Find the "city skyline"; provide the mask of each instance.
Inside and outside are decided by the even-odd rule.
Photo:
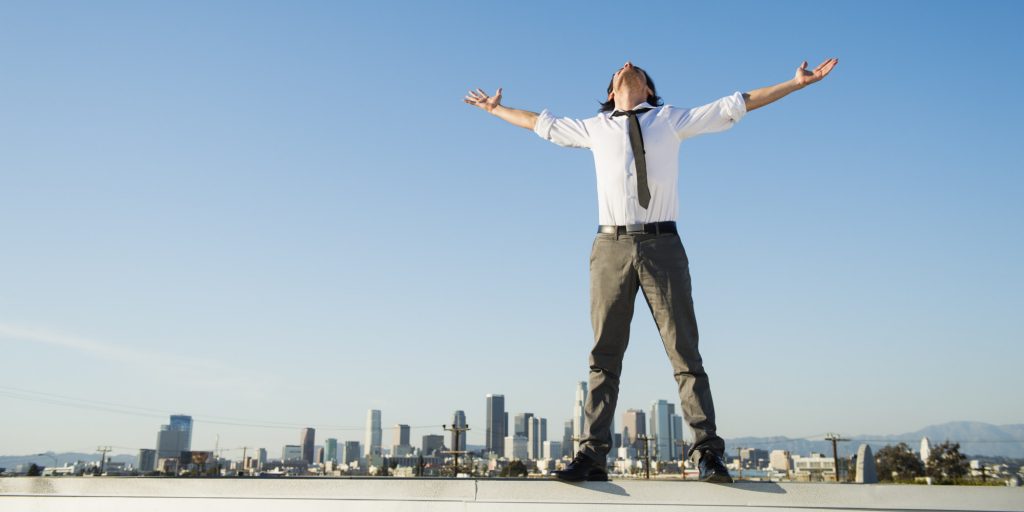
[[[330,453],[332,443],[338,461],[347,462],[359,459],[369,453],[403,457],[424,446],[411,441],[421,439],[443,444],[447,439],[437,431],[444,431],[445,425],[410,425],[395,423],[391,429],[392,445],[382,446],[384,410],[368,409],[365,414],[367,421],[361,429],[353,427],[335,427],[335,438],[328,434],[322,444],[315,444],[316,428],[273,426],[277,430],[297,430],[299,443],[274,436],[262,438],[283,441],[281,460],[289,460],[288,452],[294,461],[316,462],[306,455],[316,449],[319,457]],[[681,441],[688,446],[692,441],[692,433],[680,415],[674,413],[675,405],[664,399],[651,401],[649,413],[637,408],[618,409],[615,416],[622,421],[613,420],[613,447],[630,446],[635,454],[643,453],[643,443],[636,439],[636,435],[647,435],[652,439],[650,447],[653,459],[666,460],[680,458]],[[547,453],[545,446],[554,441],[560,450],[572,436],[574,425],[573,418],[565,420],[565,435],[559,440],[557,432],[548,431],[548,418],[539,418],[531,412],[515,413],[499,448],[499,456],[507,456],[505,450],[510,446],[520,447],[524,458],[536,459],[536,454]],[[155,463],[161,458],[188,450],[209,451],[215,448],[210,446],[192,447],[193,424],[198,423],[191,415],[176,413],[158,430],[155,446],[142,445],[138,448],[111,444],[115,454],[138,451],[139,456]],[[770,432],[757,436],[744,436],[762,438],[761,445],[786,444],[793,441],[822,441],[828,433],[798,437],[779,436]],[[908,441],[894,438],[892,433],[879,436],[877,432],[861,432],[852,439],[887,444]],[[977,439],[973,436],[964,436],[959,439],[966,445],[973,443],[1011,442],[1009,440]],[[277,449],[272,441],[258,448],[247,438],[245,449],[257,448],[265,459],[267,448]],[[456,410],[453,414],[456,425],[467,425],[464,410]],[[229,454],[244,448],[229,448],[221,444],[221,435],[216,433],[216,445]],[[471,443],[459,449],[488,451],[487,445]],[[576,385],[576,401],[586,384],[581,382]],[[484,397],[488,404],[494,396],[504,401],[504,395],[489,394]],[[369,451],[365,443],[378,443],[378,450]],[[212,420],[210,426],[216,430],[224,421]],[[57,450],[49,448],[40,453],[89,450]],[[852,450],[856,446],[843,446],[840,454]],[[234,418],[231,424],[239,426],[244,419]],[[727,451],[742,448],[727,443]],[[572,452],[559,450],[563,456],[570,457]],[[0,457],[20,454],[0,452]],[[507,411],[502,416],[507,422],[510,417]],[[667,438],[658,432],[663,430],[669,432]],[[406,444],[400,445],[393,444],[399,439]],[[921,440],[922,448],[927,441],[926,436]],[[118,433],[107,437],[123,438]],[[1014,437],[1018,441],[1024,443],[1024,438]]]
[[[643,38],[615,32],[595,41],[594,27],[608,24],[606,7],[586,2],[515,5],[503,23],[453,4],[201,3],[130,4],[101,1],[85,3],[13,2],[0,4],[4,151],[0,151],[0,348],[5,362],[0,400],[5,415],[0,453],[92,450],[98,445],[149,447],[170,413],[196,418],[192,447],[265,445],[273,456],[304,427],[315,427],[317,439],[361,440],[368,408],[383,411],[381,429],[410,425],[412,443],[464,410],[472,446],[486,444],[486,393],[503,394],[502,415],[529,412],[547,420],[548,439],[559,441],[572,410],[575,383],[587,381],[587,352],[593,344],[587,259],[598,223],[593,154],[556,146],[462,102],[468,88],[503,89],[503,104],[580,119],[595,115],[611,74],[628,59],[649,72],[666,104],[687,108],[789,79],[801,62],[836,56],[844,62],[827,79],[748,114],[728,132],[696,137],[680,146],[678,227],[689,259],[701,352],[714,394],[718,434],[725,437],[903,432],[950,421],[973,420],[999,425],[1024,423],[1024,412],[999,390],[1017,390],[1024,304],[1022,154],[1016,123],[1024,107],[1000,93],[1024,82],[1024,71],[1010,65],[1024,48],[1017,34],[1023,3],[833,3],[828,11],[843,22],[820,24],[818,3],[790,2],[772,7],[753,24],[738,21],[759,3],[657,2]],[[652,400],[676,401],[677,384],[643,297],[639,295],[622,372],[619,408],[649,411]],[[523,37],[522,25],[559,33],[559,37]],[[947,377],[951,365],[972,374],[971,382]],[[374,103],[357,116],[355,103]]]

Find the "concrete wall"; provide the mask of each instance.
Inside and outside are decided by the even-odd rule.
[[[264,511],[415,511],[434,512],[531,511],[707,511],[800,509],[804,512],[854,510],[949,510],[1024,511],[1024,488],[964,486],[876,485],[802,483],[764,483],[710,484],[693,481],[658,481],[624,480],[576,485],[547,480],[386,478],[177,479],[116,477],[24,477],[0,479],[0,511],[84,511],[111,512],[123,510],[171,511],[204,510],[259,512]]]

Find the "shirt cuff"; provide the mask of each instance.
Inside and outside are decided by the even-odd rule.
[[[544,109],[539,113],[535,124],[534,131],[537,135],[546,140],[550,140],[549,135],[550,130],[555,118],[549,113],[548,109]]]
[[[723,108],[726,115],[731,118],[734,123],[740,121],[747,112],[744,97],[743,99],[743,92],[737,91],[726,97]]]

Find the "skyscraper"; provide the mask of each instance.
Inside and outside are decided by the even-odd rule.
[[[154,471],[156,466],[156,450],[143,448],[139,450],[138,462],[137,463],[137,468],[139,472],[144,473]]]
[[[466,450],[466,432],[451,431],[451,450]],[[464,411],[460,410],[457,410],[453,412],[452,427],[466,427],[466,419]]]
[[[562,454],[561,442],[557,441],[549,441],[544,441],[544,446],[542,452],[543,458],[548,459],[557,459],[561,458]]]
[[[191,445],[193,425],[192,417],[188,415],[171,415],[169,424],[170,430],[183,432],[182,439],[181,437],[183,443],[182,448],[183,451],[191,451]]]
[[[564,426],[562,442],[561,444],[562,456],[569,457],[575,456],[572,450],[573,448],[573,430],[574,422],[572,419],[565,421]]]
[[[362,449],[360,443],[357,441],[346,441],[343,446],[342,458],[341,462],[348,464],[354,462],[358,462],[362,457]]]
[[[423,456],[427,456],[442,455],[444,438],[442,435],[434,434],[427,434],[422,437],[421,451]]]
[[[573,453],[580,452],[580,443],[584,433],[583,431],[585,423],[584,407],[587,399],[588,389],[588,384],[585,382],[579,382],[576,389],[576,393],[572,419],[573,423]]]
[[[191,451],[192,425],[192,420],[191,416],[183,415],[171,415],[169,424],[165,425],[161,425],[157,438],[156,455],[156,459],[167,458],[179,458],[183,452]]]
[[[541,449],[541,451],[543,447],[543,443],[548,440],[547,427],[547,418],[539,418],[539,426]]]
[[[540,427],[539,418],[535,417],[531,414],[525,419],[526,427],[527,449],[527,458],[529,459],[536,460],[541,458],[540,448],[543,446],[539,443]],[[520,436],[517,432],[516,437]]]
[[[527,422],[527,436],[528,441],[527,445],[528,457],[535,460],[543,458],[543,450],[544,442],[547,441],[547,419],[535,417],[531,414]]]
[[[656,438],[656,460],[663,461],[673,460],[673,449],[674,441],[673,437],[672,418],[674,414],[674,405],[665,400],[658,400],[651,403],[650,431],[652,436]]]
[[[296,462],[302,460],[302,449],[301,445],[285,445],[282,449],[282,461],[289,462]]]
[[[392,440],[392,446],[391,455],[400,457],[409,455],[412,451],[410,441],[410,426],[403,424],[396,424],[393,429]]]
[[[366,451],[366,457],[371,458],[381,455],[382,438],[381,415],[381,410],[372,409],[368,410],[365,429],[365,440],[363,445]]]
[[[513,435],[528,437],[529,424],[530,420],[534,415],[530,412],[526,412],[515,415],[514,420],[514,431]]]
[[[300,441],[300,445],[302,448],[302,459],[308,464],[313,464],[315,461],[314,447],[315,435],[315,428],[304,428],[301,433]]]
[[[506,457],[510,460],[525,460],[529,458],[527,447],[528,441],[526,437],[512,435],[514,436],[507,436],[504,441],[505,445],[504,452]]]
[[[505,411],[505,403],[504,396],[499,394],[488,394],[486,397],[486,410],[487,414],[485,446],[486,451],[493,453],[502,457],[505,453],[504,439],[507,422],[507,415]]]
[[[677,414],[673,414],[671,418],[672,422],[673,448],[673,460],[685,460],[687,454],[683,443],[684,439],[683,419],[681,415]]]
[[[637,438],[639,435],[646,435],[647,431],[646,426],[646,415],[642,410],[636,409],[629,409],[623,413],[623,444],[631,446],[639,452],[637,453],[642,453],[643,448]]]
[[[337,463],[339,459],[338,458],[338,444],[337,439],[333,438],[328,438],[325,442],[326,453],[325,457],[325,461],[331,461]]]

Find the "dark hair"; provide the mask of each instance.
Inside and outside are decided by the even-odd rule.
[[[653,93],[647,97],[646,102],[653,106],[659,106],[663,105],[661,97],[657,95],[655,85],[652,79],[648,73],[638,66],[634,66],[634,68],[644,73],[647,85]],[[602,102],[598,112],[608,112],[615,109],[615,103],[614,98],[607,101]],[[607,93],[611,94],[613,90],[614,80],[614,73],[613,76],[609,83],[607,90]]]

